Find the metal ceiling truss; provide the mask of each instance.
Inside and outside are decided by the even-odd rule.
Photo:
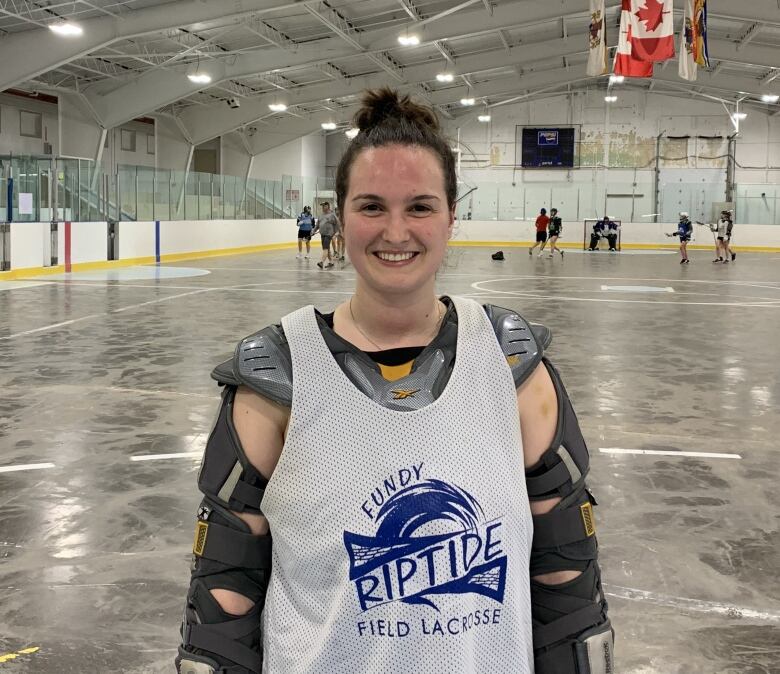
[[[423,20],[424,17],[410,0],[397,0],[400,5],[414,21]]]
[[[350,76],[343,70],[337,66],[327,61],[326,63],[318,64],[317,69],[332,79],[341,80],[349,79]]]
[[[37,1],[25,0],[0,0],[0,14],[21,20],[39,27],[48,27],[47,19],[72,18],[73,13],[83,13],[93,11],[118,19],[121,15],[87,0],[72,0],[68,2],[55,2],[45,5]],[[81,5],[88,9],[79,12],[74,12],[74,7]]]
[[[91,105],[112,124],[162,108],[177,112],[189,105],[197,120],[185,109],[181,120],[198,142],[209,133],[224,134],[230,122],[223,118],[225,93],[249,100],[229,116],[241,118],[235,128],[248,125],[247,114],[282,125],[285,114],[307,120],[312,107],[354,106],[359,88],[386,82],[388,74],[400,88],[419,95],[447,117],[467,111],[456,103],[466,93],[500,106],[532,96],[593,86],[598,80],[585,77],[583,59],[588,47],[580,32],[567,38],[568,23],[588,17],[589,0],[567,0],[565,13],[559,3],[521,0],[468,0],[450,5],[445,11],[426,17],[412,0],[385,0],[396,8],[395,22],[380,29],[362,30],[344,12],[327,0],[282,1],[276,0],[245,0],[217,16],[217,2],[202,0],[214,18],[184,17],[178,27],[175,18],[161,13],[167,6],[173,15],[180,2],[121,13],[125,22],[140,22],[136,33],[118,34],[88,55],[80,54],[52,66],[48,74],[31,77],[26,81],[55,89],[83,87]],[[776,49],[755,38],[768,25],[779,27],[773,0],[753,0],[740,8],[741,18],[710,11],[710,18],[740,23],[739,39],[717,39],[711,30],[710,50],[715,69],[701,72],[695,88],[676,79],[676,68],[658,67],[655,78],[643,85],[700,97],[758,95],[762,87],[780,78]],[[436,49],[463,83],[431,89],[437,65],[429,60],[405,66],[393,56],[399,48],[394,34],[422,28],[422,46]],[[80,5],[80,14],[102,11],[96,1],[55,2],[45,8],[20,0],[0,0],[0,20],[4,15],[43,27],[60,12]],[[330,36],[298,42],[265,20],[269,10],[286,9],[289,21],[306,13],[328,29]],[[182,77],[186,68],[196,61],[212,64],[214,83],[200,91]],[[523,34],[544,25],[548,34],[557,28],[564,38],[539,40],[535,43],[513,40],[510,30],[523,29]],[[376,65],[378,72],[352,76],[340,63],[358,57]],[[277,92],[284,92],[290,106],[284,115],[268,115],[264,104]],[[243,29],[260,38],[256,45],[232,50],[229,35]],[[491,38],[487,52],[471,46],[469,55],[458,54],[458,39]],[[159,15],[156,32],[138,19]],[[154,33],[177,47],[173,50],[158,38],[146,41],[140,36]],[[607,11],[619,15],[619,1],[609,0]],[[197,23],[201,35],[183,27]],[[289,76],[301,70],[300,83]],[[101,13],[115,17],[116,13],[104,8]],[[398,22],[401,7],[406,23]],[[107,16],[92,21],[114,21]],[[3,56],[3,44],[0,40],[0,61]],[[384,8],[372,16],[387,14]],[[128,82],[117,86],[109,81]]]
[[[292,39],[266,22],[256,15],[249,18],[242,26],[254,34],[262,38],[269,44],[290,52],[296,52],[298,44]]]
[[[372,53],[365,49],[356,37],[361,31],[357,28],[337,10],[330,6],[327,0],[322,0],[318,2],[307,2],[303,3],[304,8],[313,16],[325,25],[337,35],[357,50],[358,54],[362,54],[398,81],[404,81],[402,69],[398,63],[385,51]]]

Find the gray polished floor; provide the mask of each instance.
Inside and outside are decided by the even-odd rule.
[[[522,249],[509,249],[505,263],[492,262],[486,248],[455,248],[440,275],[440,289],[513,308],[555,330],[550,354],[566,381],[591,449],[604,578],[617,634],[618,672],[641,674],[780,673],[780,416],[780,255],[740,255],[734,265],[712,265],[709,253],[695,253],[689,267],[670,254],[567,253],[565,260],[533,259]],[[241,337],[307,302],[327,310],[346,297],[354,277],[350,267],[326,272],[286,251],[194,261],[167,267],[207,269],[208,275],[169,278],[153,273],[132,279],[73,276],[36,285],[0,283],[0,469],[42,463],[54,466],[0,473],[0,673],[170,672],[185,591],[197,494],[194,480],[219,395],[208,374]],[[680,451],[737,454],[742,458],[683,456]],[[675,454],[607,453],[603,449],[668,451]],[[181,453],[192,456],[137,461],[138,456]]]

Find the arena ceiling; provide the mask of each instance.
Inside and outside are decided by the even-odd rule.
[[[324,120],[347,126],[362,89],[387,83],[427,100],[449,119],[512,102],[607,86],[607,77],[593,78],[586,75],[589,0],[284,0],[70,0],[0,0],[0,88],[78,96],[102,127],[111,128],[141,116],[162,115],[172,118],[190,142],[199,143],[236,130],[250,138],[253,154],[320,128]],[[777,115],[780,105],[761,103],[761,94],[780,93],[780,8],[777,0],[709,0],[709,47],[712,69],[699,71],[698,81],[689,83],[678,78],[676,60],[657,67],[653,79],[627,80],[621,87],[642,88],[683,97],[703,97],[760,109]],[[607,0],[608,45],[617,43],[620,1]],[[84,31],[79,37],[61,37],[49,29],[66,21],[76,22]],[[399,37],[419,37],[415,46],[399,44]],[[210,83],[191,82],[192,74],[209,75]],[[274,102],[288,105],[284,112],[272,112],[268,106]],[[475,98],[475,107],[462,106],[462,98]],[[676,28],[682,19],[680,3],[676,3]],[[438,81],[441,73],[452,74],[452,81]]]

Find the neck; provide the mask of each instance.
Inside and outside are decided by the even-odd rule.
[[[435,294],[433,284],[413,296],[403,295],[392,297],[375,293],[358,282],[355,293],[351,301],[354,318],[360,330],[373,341],[385,348],[422,345],[428,343],[434,336],[444,309]]]

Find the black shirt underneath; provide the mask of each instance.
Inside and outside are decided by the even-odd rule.
[[[415,346],[413,347],[405,347],[376,351],[364,351],[363,353],[376,363],[387,366],[397,366],[405,364],[415,360],[422,352],[427,347],[423,346]],[[329,327],[333,330],[334,326],[333,313],[320,314]]]

